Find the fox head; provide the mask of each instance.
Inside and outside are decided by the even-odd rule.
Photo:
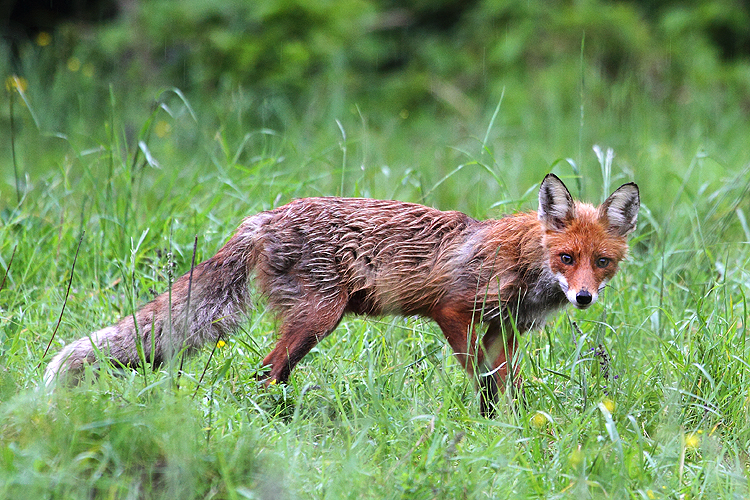
[[[574,201],[564,183],[555,174],[547,174],[540,187],[538,217],[544,229],[543,243],[549,267],[569,301],[578,308],[584,309],[596,302],[599,293],[616,273],[619,263],[627,253],[627,235],[634,231],[640,204],[639,191],[635,183],[624,184],[617,189],[598,207],[585,203]]]

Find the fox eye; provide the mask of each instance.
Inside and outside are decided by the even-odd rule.
[[[565,253],[561,253],[560,256],[561,262],[566,265],[571,265],[574,263],[574,259],[572,255]]]
[[[602,257],[597,259],[596,263],[597,267],[602,268],[606,268],[610,263],[610,259],[605,257]]]

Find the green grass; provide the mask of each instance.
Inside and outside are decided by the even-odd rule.
[[[747,129],[729,108],[714,112],[658,108],[646,100],[573,115],[551,105],[547,112],[531,115],[520,89],[510,88],[493,121],[494,103],[473,124],[438,114],[407,117],[352,105],[347,115],[308,123],[289,111],[277,111],[280,127],[246,127],[248,107],[218,109],[169,91],[159,98],[164,107],[131,106],[125,116],[115,95],[104,119],[83,114],[63,130],[44,129],[55,109],[15,99],[15,127],[5,135],[15,144],[18,194],[9,151],[3,149],[0,218],[0,498],[720,498],[746,497],[750,432],[750,353],[746,344],[748,266]],[[472,382],[459,367],[435,325],[415,318],[350,318],[303,360],[287,386],[261,387],[254,377],[271,345],[275,323],[260,304],[226,345],[187,360],[179,377],[175,370],[91,374],[81,386],[48,392],[39,387],[45,361],[65,343],[115,321],[166,288],[168,275],[188,272],[196,234],[198,261],[213,255],[244,216],[302,196],[342,194],[418,201],[484,218],[535,206],[536,186],[549,169],[563,177],[573,192],[596,202],[623,181],[633,179],[641,186],[643,205],[629,260],[595,307],[585,312],[569,310],[552,317],[543,330],[523,337],[520,360],[527,404],[507,401],[494,420],[480,419]],[[589,149],[595,144],[614,146],[617,154],[610,172]],[[377,113],[378,125],[370,125],[369,112]]]

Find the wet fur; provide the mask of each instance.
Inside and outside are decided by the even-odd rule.
[[[252,279],[280,320],[279,341],[263,363],[269,367],[267,380],[286,381],[295,365],[322,339],[332,332],[346,313],[418,315],[436,320],[459,360],[470,374],[479,376],[483,388],[482,411],[487,413],[509,373],[517,335],[542,324],[548,314],[568,302],[554,275],[546,242],[551,238],[564,238],[565,229],[583,214],[590,225],[602,227],[603,214],[589,205],[576,203],[570,215],[558,206],[565,196],[554,188],[565,187],[555,176],[552,187],[543,182],[540,197],[548,195],[555,217],[544,222],[536,212],[521,213],[496,220],[478,221],[462,213],[396,201],[340,198],[306,198],[244,219],[232,238],[212,257],[194,268],[190,296],[190,311],[186,311],[189,273],[176,280],[172,289],[171,326],[167,292],[135,312],[113,325],[67,345],[50,363],[44,377],[49,384],[60,374],[76,377],[87,363],[95,362],[98,351],[124,365],[135,366],[140,363],[135,342],[141,342],[146,359],[159,363],[183,348],[192,351],[235,330],[249,304],[248,282]],[[619,248],[627,248],[620,226],[606,235]],[[477,323],[488,327],[480,343],[475,330]]]

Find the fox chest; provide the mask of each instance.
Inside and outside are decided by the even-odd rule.
[[[523,332],[540,327],[544,324],[549,314],[554,312],[566,305],[568,301],[557,280],[549,270],[545,268],[538,273],[532,273],[532,279],[521,282],[515,287],[509,287],[500,301],[501,315],[504,322],[516,326],[519,332]]]

